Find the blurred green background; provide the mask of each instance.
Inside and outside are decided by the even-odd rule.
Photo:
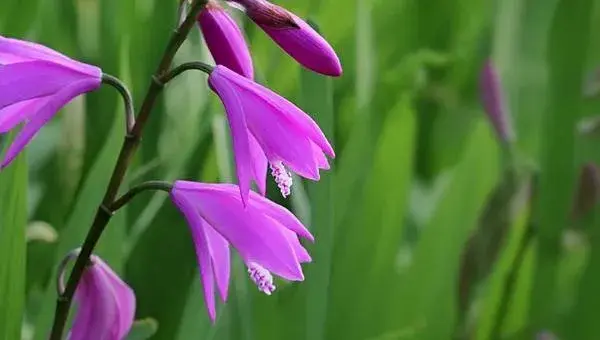
[[[239,12],[233,11],[246,29],[259,81],[310,112],[336,146],[338,158],[319,183],[295,181],[292,198],[284,203],[270,178],[269,197],[290,207],[315,232],[317,243],[309,245],[314,261],[305,266],[306,281],[300,284],[278,283],[278,291],[269,297],[257,291],[239,260],[235,261],[230,300],[219,309],[217,323],[211,327],[206,314],[191,241],[184,221],[162,192],[141,195],[113,218],[96,251],[136,290],[138,324],[130,339],[143,339],[159,325],[152,339],[331,340],[458,339],[533,339],[545,330],[563,339],[600,339],[600,223],[596,207],[598,178],[592,163],[600,159],[595,129],[580,129],[581,120],[598,112],[599,100],[591,95],[599,77],[588,79],[600,59],[600,0],[277,0],[279,4],[316,23],[342,59],[344,76],[333,80],[303,70]],[[56,264],[69,250],[80,245],[103,194],[123,137],[122,105],[114,89],[104,88],[74,101],[43,130],[17,161],[0,173],[0,340],[47,339],[54,309]],[[177,17],[176,0],[3,0],[0,6],[0,34],[41,42],[70,56],[102,67],[105,72],[118,76],[130,86],[139,105]],[[196,72],[180,77],[166,88],[145,132],[142,144],[126,181],[130,186],[145,180],[182,178],[209,181],[233,181],[229,133],[219,101],[208,91],[205,75]],[[478,78],[484,61],[491,56],[501,75],[517,138],[511,151],[499,143],[481,105]],[[211,60],[196,29],[176,57],[176,61]],[[582,90],[587,79],[589,95]]]

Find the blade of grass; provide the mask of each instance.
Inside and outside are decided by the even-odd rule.
[[[436,211],[423,230],[413,256],[414,260],[395,299],[396,303],[412,307],[400,309],[388,317],[390,324],[394,323],[399,329],[422,328],[418,338],[429,339],[448,339],[452,337],[456,319],[459,265],[463,246],[470,232],[475,226],[484,207],[485,199],[490,193],[498,179],[498,150],[488,126],[479,121],[470,137],[462,160],[452,171],[453,176],[438,204]]]
[[[322,171],[320,181],[315,183],[306,183],[310,201],[310,213],[311,217],[309,225],[312,232],[315,237],[316,243],[309,249],[313,260],[312,264],[307,268],[305,288],[307,292],[306,303],[306,339],[312,339],[317,340],[325,338],[325,325],[327,321],[328,297],[334,239],[334,225],[335,217],[333,190],[334,180],[333,175],[334,167],[328,171]],[[329,78],[304,70],[301,76],[301,107],[314,118],[330,141],[334,140],[334,129],[333,81]]]
[[[25,282],[26,248],[25,231],[27,220],[27,192],[28,168],[25,154],[20,154],[9,167],[0,172],[0,311],[0,339],[20,339],[25,300]],[[9,136],[8,141],[12,140]]]
[[[548,48],[549,74],[549,94],[546,112],[542,121],[541,167],[539,184],[539,199],[534,209],[535,224],[539,226],[537,233],[536,262],[533,287],[531,296],[530,323],[534,330],[548,329],[553,325],[557,267],[561,252],[560,243],[563,230],[569,222],[569,215],[576,176],[574,156],[576,123],[580,115],[583,74],[588,41],[593,0],[583,0],[575,2],[567,0],[559,0],[551,28]]]

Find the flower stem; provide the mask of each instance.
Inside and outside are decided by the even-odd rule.
[[[118,199],[113,202],[109,208],[113,213],[117,211],[126,204],[133,198],[138,194],[144,191],[153,190],[161,190],[169,193],[173,186],[169,183],[164,181],[148,181],[136,186],[132,188],[125,194]]]
[[[209,74],[213,71],[214,67],[202,62],[198,61],[192,61],[194,62],[189,62],[181,64],[174,68],[161,79],[164,84],[169,82],[181,74],[189,70],[198,70],[203,72]]]
[[[126,125],[126,133],[129,134],[132,130],[135,123],[134,109],[133,100],[132,96],[128,88],[117,78],[111,75],[107,74],[102,74],[102,82],[115,88],[121,95],[123,99],[125,105]]]
[[[88,233],[69,277],[63,294],[58,296],[53,324],[49,340],[60,340],[62,337],[73,297],[90,256],[107,224],[112,216],[112,212],[109,208],[117,195],[133,156],[140,141],[142,132],[158,96],[162,89],[163,84],[160,80],[169,70],[175,54],[183,43],[194,24],[196,16],[205,4],[206,0],[196,0],[183,23],[173,32],[161,61],[153,77],[153,81],[150,85],[138,115],[137,121],[125,139],[103,199],[98,209],[91,228]]]

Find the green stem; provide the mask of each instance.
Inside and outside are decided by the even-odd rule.
[[[117,78],[111,75],[107,74],[102,74],[102,83],[109,85],[115,88],[121,95],[123,99],[125,105],[126,125],[126,133],[129,134],[132,130],[135,123],[134,109],[133,100],[132,96],[129,90],[124,83]]]
[[[138,194],[144,191],[153,190],[153,191],[158,190],[170,192],[173,186],[169,183],[164,181],[149,181],[141,184],[132,188],[125,194],[118,199],[113,202],[109,208],[113,213],[117,211],[126,204]]]
[[[137,117],[137,121],[125,139],[103,199],[98,209],[92,225],[89,231],[69,277],[63,294],[58,296],[53,324],[49,340],[61,340],[75,291],[91,255],[103,231],[112,216],[112,212],[108,207],[112,205],[122,183],[132,158],[140,141],[142,132],[158,96],[162,89],[162,83],[160,79],[169,71],[173,58],[194,25],[196,16],[205,4],[206,0],[195,1],[184,22],[173,32],[161,61],[153,77],[153,81],[150,86]]]
[[[166,84],[181,74],[189,70],[198,70],[203,72],[209,74],[213,71],[214,67],[202,62],[197,61],[190,62],[184,63],[172,69],[169,73],[165,74],[161,81]]]

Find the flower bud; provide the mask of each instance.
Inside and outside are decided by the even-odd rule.
[[[207,5],[198,15],[197,20],[205,39],[207,45],[217,65],[223,65],[237,73],[248,78],[253,79],[254,74],[252,61],[249,50],[241,30],[232,17],[219,5],[213,1],[208,1]]]
[[[292,13],[281,7],[264,0],[232,0],[244,8],[248,16],[284,50],[288,54],[303,66],[311,70],[325,75],[334,76],[340,76],[342,73],[342,68],[338,57],[333,49],[326,40],[304,21]]]
[[[487,60],[485,63],[480,75],[480,88],[482,101],[486,112],[501,142],[508,143],[514,139],[514,135],[501,83],[496,69],[491,60]]]

